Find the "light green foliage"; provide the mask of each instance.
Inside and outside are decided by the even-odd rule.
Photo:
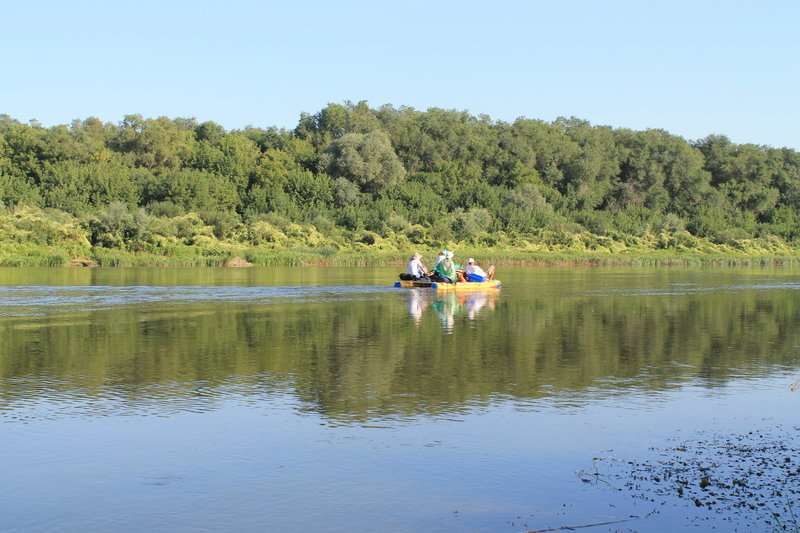
[[[483,208],[473,208],[465,212],[461,210],[453,214],[452,226],[455,235],[458,240],[471,240],[489,232],[492,228],[492,217],[488,210]]]
[[[451,209],[460,208],[464,209],[483,208],[493,211],[497,211],[500,207],[502,190],[482,182],[473,184],[469,186],[459,188],[457,194],[454,190],[454,197],[450,204]]]
[[[69,214],[55,210],[43,210],[31,207],[16,206],[10,209],[4,208],[0,211],[0,266],[66,266],[74,257],[87,257],[90,253],[91,248],[85,231],[77,220]]]
[[[187,123],[179,119],[171,120],[165,117],[154,119],[144,119],[139,115],[126,115],[118,131],[114,143],[121,151],[131,155],[135,164],[151,170],[163,168],[168,169],[177,169],[192,153],[196,142],[193,130],[193,124]]]
[[[175,236],[186,244],[193,244],[200,237],[213,237],[213,228],[207,226],[201,218],[195,213],[188,213],[185,215],[176,217],[172,220],[175,226]]]
[[[334,140],[341,138],[350,133],[366,134],[381,129],[381,125],[374,110],[369,107],[365,101],[361,101],[355,104],[347,100],[344,105],[334,104],[329,104],[319,112],[313,115],[303,113],[295,133],[300,138],[308,141],[314,146],[320,148],[327,146]]]
[[[147,204],[146,209],[152,215],[156,217],[161,217],[172,218],[184,215],[186,210],[181,206],[169,201],[156,201]]]
[[[657,234],[667,233],[671,234],[685,231],[685,222],[675,214],[669,213],[660,217],[655,224],[655,230]]]
[[[385,224],[387,228],[395,232],[401,233],[405,233],[409,229],[411,225],[405,217],[399,214],[393,213],[386,218]]]
[[[537,187],[529,183],[525,183],[513,189],[505,191],[503,195],[503,200],[507,203],[515,206],[526,212],[541,211],[547,211],[552,212],[552,208]]]
[[[345,178],[336,178],[332,183],[333,196],[336,207],[356,206],[359,204],[361,195],[358,186]]]
[[[333,177],[343,177],[359,185],[364,192],[376,193],[405,179],[406,172],[396,155],[388,137],[382,132],[376,131],[365,134],[354,133],[347,134],[331,143],[320,160],[320,168]]]
[[[511,230],[528,233],[538,228],[542,228],[555,221],[558,217],[553,208],[547,201],[539,188],[530,183],[524,183],[513,189],[502,191],[500,198],[503,206],[496,210],[501,227]]]
[[[235,235],[242,227],[240,218],[236,213],[228,211],[221,211],[215,210],[200,213],[201,219],[208,225],[212,227],[214,236],[218,239],[227,239]]]
[[[96,217],[92,218],[89,223],[92,243],[100,247],[125,249],[130,248],[136,249],[141,246],[149,231],[152,219],[142,208],[131,211],[124,202],[114,201],[105,208],[99,211]]]
[[[335,223],[332,219],[327,216],[322,214],[318,214],[312,219],[311,224],[321,233],[328,237],[335,237],[339,236],[339,232]]]
[[[280,244],[286,241],[287,237],[282,231],[267,221],[259,220],[251,224],[248,228],[248,238],[254,245],[275,244]]]

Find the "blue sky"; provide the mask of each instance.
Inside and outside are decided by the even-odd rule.
[[[800,113],[797,100],[800,90],[800,1],[669,1],[401,1],[276,2],[236,1],[0,1],[0,65],[0,112],[24,122],[35,119],[47,127],[93,116],[117,124],[125,114],[194,118],[215,121],[230,130],[246,126],[294,128],[302,112],[315,113],[331,102],[366,100],[373,107],[388,104],[424,110],[433,107],[463,110],[510,122],[521,116],[551,121],[560,116],[576,116],[594,124],[633,129],[660,128],[690,140],[721,133],[738,142],[800,149]]]

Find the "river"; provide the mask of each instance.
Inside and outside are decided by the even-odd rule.
[[[517,532],[597,524],[592,531],[657,531],[708,528],[770,531],[781,524],[797,527],[790,511],[800,489],[797,418],[800,371],[800,271],[789,268],[595,268],[517,267],[498,269],[501,290],[439,295],[426,290],[393,288],[398,268],[193,268],[0,269],[0,512],[1,531],[412,531]],[[745,472],[770,481],[757,489]]]

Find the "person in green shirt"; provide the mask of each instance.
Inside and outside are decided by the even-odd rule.
[[[447,251],[443,260],[436,266],[435,270],[437,275],[431,279],[435,281],[449,283],[454,283],[459,279],[456,271],[456,267],[453,261],[453,251]]]

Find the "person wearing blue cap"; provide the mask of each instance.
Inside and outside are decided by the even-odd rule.
[[[458,281],[458,276],[453,259],[454,253],[451,251],[444,251],[445,253],[444,257],[437,265],[434,269],[435,276],[430,278],[434,281],[448,283],[454,283]]]
[[[441,250],[438,254],[435,266],[431,270],[431,271],[426,273],[426,276],[430,277],[434,277],[438,275],[438,268],[441,262],[445,259],[447,252],[446,250]]]

